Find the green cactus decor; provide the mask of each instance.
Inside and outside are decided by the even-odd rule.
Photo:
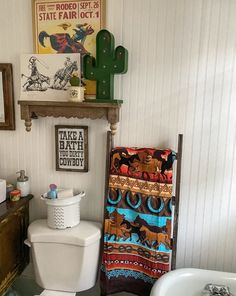
[[[128,68],[128,52],[123,46],[119,46],[114,50],[114,37],[108,30],[102,30],[98,32],[96,39],[96,59],[88,54],[84,58],[84,78],[91,80],[96,80],[96,99],[99,101],[110,101],[114,99],[114,74],[119,74],[126,73]]]

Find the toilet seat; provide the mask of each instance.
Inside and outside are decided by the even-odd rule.
[[[57,291],[49,290],[45,290],[39,295],[34,295],[37,296],[75,296],[76,294],[77,293],[71,292],[67,292]]]

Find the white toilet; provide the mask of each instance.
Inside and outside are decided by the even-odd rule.
[[[101,226],[99,223],[88,221],[80,221],[80,225],[62,230],[50,229],[47,224],[47,220],[36,220],[29,225],[28,230],[28,242],[31,248],[36,280],[38,285],[45,289],[40,295],[43,296],[64,296],[68,295],[73,296],[77,292],[89,289],[94,286],[96,282],[98,269],[100,248]]]

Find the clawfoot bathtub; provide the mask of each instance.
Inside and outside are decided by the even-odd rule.
[[[200,269],[188,268],[182,268],[170,272],[162,276],[154,285],[151,292],[150,296],[201,296],[204,289],[207,284],[224,285],[228,287],[230,291],[231,295],[236,296],[236,273],[232,273]]]

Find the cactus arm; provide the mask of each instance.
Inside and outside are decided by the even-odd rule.
[[[113,64],[113,73],[118,73],[123,74],[127,72],[128,68],[128,51],[122,46],[118,46],[115,50],[115,56]]]
[[[95,58],[89,55],[85,55],[84,60],[84,66],[85,64],[84,68],[83,73],[84,71],[84,76],[86,79],[95,80],[98,76],[98,68],[96,66],[96,62]]]

